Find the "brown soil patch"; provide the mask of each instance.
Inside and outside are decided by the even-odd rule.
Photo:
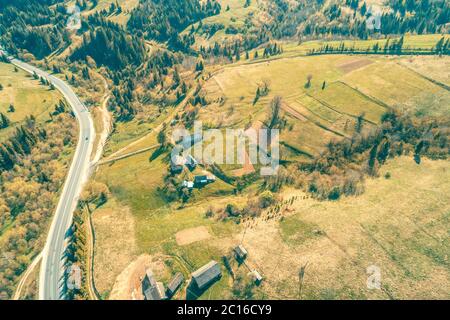
[[[339,65],[338,67],[341,71],[345,73],[349,73],[355,70],[357,70],[373,63],[373,61],[366,59],[358,59]]]
[[[233,172],[233,176],[237,177],[241,177],[252,173],[255,172],[255,169],[253,165],[250,160],[250,158],[247,152],[245,152],[245,161],[244,166],[240,169],[238,169]]]
[[[141,255],[124,269],[117,278],[109,298],[111,300],[144,300],[141,283],[147,269],[151,269],[157,279],[158,279],[163,272],[165,267],[161,257],[154,257],[147,255]]]
[[[188,229],[186,229],[181,231],[176,234],[176,241],[178,245],[183,246],[211,238],[211,236],[206,227],[202,226],[194,228]]]

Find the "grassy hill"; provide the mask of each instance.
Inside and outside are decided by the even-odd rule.
[[[62,98],[61,94],[55,90],[49,90],[49,88],[40,84],[38,80],[32,80],[29,74],[21,70],[14,71],[14,66],[10,64],[0,63],[0,83],[4,88],[0,92],[0,112],[5,114],[11,121],[10,127],[4,129],[0,129],[0,142],[10,134],[15,127],[23,123],[26,117],[32,115],[36,118],[38,122],[44,122],[50,118],[49,113],[54,111],[55,104]],[[15,107],[15,112],[8,112],[11,103]]]
[[[428,68],[428,73],[441,79],[447,78],[444,69],[433,68],[434,61],[440,61],[445,65],[450,60],[446,57],[431,59],[427,57],[400,57],[336,55],[315,56],[311,57],[293,56],[288,52],[274,58],[251,61],[229,66],[215,73],[205,86],[206,98],[211,104],[201,109],[199,119],[213,127],[241,127],[267,119],[269,102],[276,96],[281,96],[283,100],[283,109],[289,122],[288,128],[282,131],[282,141],[300,152],[315,156],[319,154],[330,140],[349,137],[353,134],[357,117],[363,116],[366,130],[379,124],[381,116],[391,109],[403,111],[418,115],[440,116],[447,114],[450,108],[450,94],[443,84],[405,65],[417,63],[429,67],[422,67],[422,71]],[[268,95],[261,98],[254,104],[256,90],[264,82],[269,83],[270,90]],[[305,87],[308,75],[312,78],[310,87]]]
[[[211,259],[219,260],[243,239],[250,252],[249,264],[263,273],[266,283],[254,292],[256,297],[298,299],[296,275],[302,264],[310,263],[303,298],[396,298],[419,297],[431,294],[435,297],[444,297],[446,293],[431,288],[448,275],[447,260],[436,240],[426,238],[431,232],[442,235],[446,226],[433,224],[432,219],[446,221],[447,207],[444,201],[434,202],[435,197],[445,197],[445,187],[441,189],[448,171],[448,163],[428,161],[418,167],[409,156],[390,161],[379,175],[383,176],[388,172],[391,179],[380,178],[368,181],[366,194],[357,198],[347,198],[334,202],[322,202],[311,199],[303,191],[287,189],[279,194],[284,199],[298,198],[293,205],[284,209],[283,218],[266,216],[238,225],[232,220],[224,222],[216,218],[206,218],[205,213],[210,207],[221,208],[231,203],[241,207],[260,192],[259,181],[250,186],[239,196],[233,195],[233,187],[221,181],[195,193],[188,205],[168,204],[158,189],[163,186],[168,163],[165,153],[150,161],[153,150],[124,160],[102,166],[94,178],[110,187],[111,195],[106,205],[96,210],[93,215],[95,227],[100,232],[96,244],[96,278],[102,294],[108,295],[117,276],[140,254],[162,255],[168,262],[169,275],[179,271],[188,274]],[[305,51],[295,50],[286,45],[284,54],[272,58],[243,61],[215,69],[203,87],[209,105],[200,109],[198,119],[212,128],[240,128],[266,121],[270,101],[275,95],[283,98],[283,114],[288,124],[281,134],[283,156],[290,161],[308,162],[322,152],[329,141],[352,137],[358,116],[364,118],[363,131],[379,126],[381,115],[391,109],[400,109],[418,115],[445,116],[450,108],[450,95],[445,86],[449,79],[443,67],[449,63],[448,57],[406,57],[371,55],[334,55],[304,56]],[[366,267],[379,263],[387,280],[382,291],[373,292],[365,289]],[[199,298],[205,299],[231,297],[231,281],[225,270],[224,278]],[[197,227],[206,228],[211,238],[186,245],[178,242],[179,234]],[[114,229],[123,230],[120,237],[125,243],[133,242],[131,253],[118,240],[111,244],[108,227],[114,221]],[[143,148],[156,142],[156,134],[150,134],[129,149]],[[254,103],[256,90],[263,82],[269,84],[269,94]],[[406,264],[413,259],[420,261],[420,270],[414,270]],[[395,234],[400,234],[402,246],[393,246]],[[418,221],[411,230],[409,223],[402,229],[403,221]],[[376,253],[380,260],[373,261],[368,251]],[[338,272],[340,279],[330,279],[331,272]],[[308,75],[312,75],[311,86],[305,87]],[[438,270],[434,277],[426,270]],[[416,241],[408,232],[417,232]],[[427,42],[416,37],[417,44]],[[244,270],[237,267],[236,273]]]
[[[245,23],[246,19],[248,19],[258,26],[258,21],[261,17],[261,12],[259,9],[258,0],[251,1],[249,6],[245,7],[246,0],[219,0],[222,10],[220,14],[202,20],[203,27],[200,27],[199,23],[196,23],[188,27],[182,34],[189,34],[193,27],[195,31],[195,48],[199,48],[201,46],[209,46],[214,44],[215,42],[222,43],[230,41],[231,42],[237,39],[240,39],[243,32],[246,28]],[[214,25],[221,27],[217,32],[210,33],[206,32],[207,28]]]

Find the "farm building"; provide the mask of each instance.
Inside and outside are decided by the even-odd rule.
[[[181,174],[185,165],[190,171],[196,170],[194,169],[197,167],[198,163],[196,159],[190,155],[189,155],[185,157],[181,155],[178,155],[171,158],[171,172],[174,174]]]
[[[165,300],[166,298],[164,287],[164,286],[161,282],[157,282],[153,275],[153,274],[150,269],[147,269],[144,277],[142,283],[142,290],[145,300]]]
[[[174,278],[170,281],[167,287],[166,293],[168,297],[173,297],[178,289],[180,288],[184,281],[184,277],[181,273],[177,273]]]
[[[247,250],[241,245],[240,245],[235,248],[234,249],[235,256],[238,261],[241,262],[245,260],[248,254]]]
[[[191,155],[189,155],[186,157],[186,161],[185,164],[187,168],[191,171],[195,170],[198,164],[197,160]]]
[[[170,170],[172,174],[180,174],[183,170],[183,166],[185,165],[186,161],[182,156],[177,155],[177,156],[171,158]]]
[[[220,279],[222,275],[220,265],[215,261],[211,261],[193,273],[192,274],[192,284],[198,290],[202,291],[208,288],[212,284]]]
[[[189,189],[193,189],[194,187],[194,182],[190,181],[183,181],[182,186]]]
[[[196,176],[194,179],[194,184],[197,188],[205,186],[211,183],[215,182],[216,178],[213,176],[208,176],[204,175],[202,176]]]
[[[263,279],[263,278],[257,270],[253,270],[252,273],[252,275],[254,279],[256,285],[260,285]]]

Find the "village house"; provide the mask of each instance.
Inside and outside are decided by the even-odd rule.
[[[178,289],[181,287],[184,281],[184,277],[179,271],[175,276],[169,283],[167,287],[166,293],[169,298],[173,297]]]
[[[144,277],[142,281],[142,291],[145,300],[163,300],[167,299],[164,288],[164,286],[161,282],[157,282],[151,270],[147,269]]]
[[[186,161],[185,164],[187,168],[191,171],[195,170],[198,164],[197,160],[191,155],[189,155],[186,157]]]
[[[252,275],[254,279],[255,284],[259,286],[263,280],[263,278],[257,270],[253,270],[252,273]]]
[[[181,174],[183,171],[184,166],[185,166],[191,171],[195,170],[198,164],[197,160],[193,157],[189,155],[185,157],[180,155],[177,155],[171,159],[171,166],[170,170],[172,174]]]
[[[194,182],[190,181],[185,181],[187,180],[183,181],[182,186],[191,190],[192,189],[194,188]]]
[[[241,245],[240,245],[235,248],[234,249],[235,257],[238,262],[243,262],[246,258],[248,254],[247,250]]]
[[[192,280],[191,285],[196,289],[200,291],[204,291],[211,285],[220,279],[222,275],[220,265],[215,261],[211,261],[193,273],[192,274]]]
[[[187,150],[192,147],[196,144],[200,142],[203,138],[201,134],[193,134],[195,135],[186,136],[181,138],[177,143],[178,146],[182,147],[183,150]]]
[[[171,158],[170,170],[172,174],[179,174],[183,172],[183,168],[186,162],[185,158],[179,155],[175,156],[176,157]]]
[[[216,179],[214,176],[210,175],[211,176],[203,175],[201,176],[196,176],[194,179],[194,184],[196,188],[200,188],[205,186],[216,181]]]

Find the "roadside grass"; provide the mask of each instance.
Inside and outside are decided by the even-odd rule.
[[[15,73],[13,64],[0,63],[0,83],[4,87],[0,92],[0,112],[5,114],[11,122],[10,126],[4,129],[0,129],[0,141],[7,138],[13,132],[15,128],[23,123],[26,117],[32,115],[36,118],[38,122],[44,122],[50,119],[49,113],[54,111],[54,107],[62,97],[57,90],[51,90],[46,86],[40,85],[39,81],[32,79],[25,71],[19,70]],[[9,106],[12,104],[16,110],[13,112],[8,112]]]

